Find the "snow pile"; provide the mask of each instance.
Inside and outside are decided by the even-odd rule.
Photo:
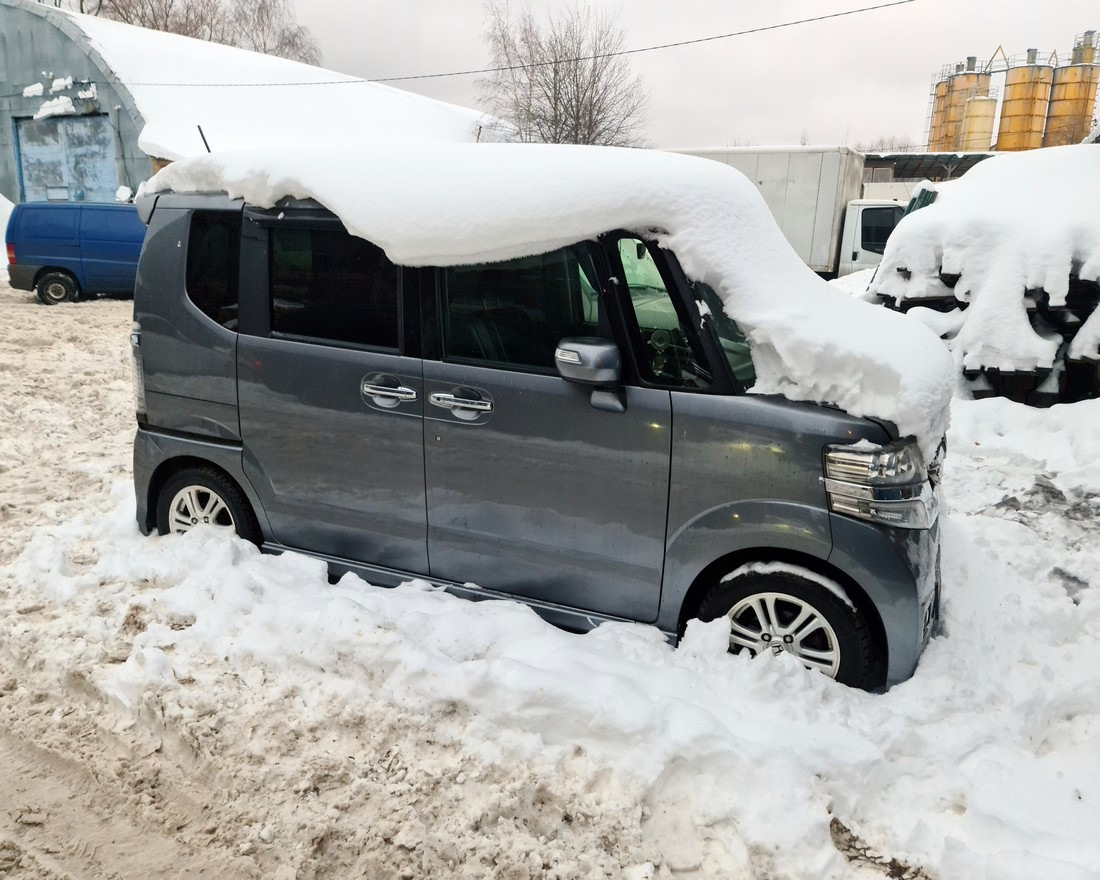
[[[43,12],[48,19],[74,25],[82,30],[132,96],[145,122],[138,144],[149,155],[171,160],[207,152],[197,129],[199,125],[213,149],[238,149],[252,145],[320,142],[347,139],[357,142],[384,140],[475,141],[482,113],[316,67],[235,48],[58,9]]]
[[[340,216],[350,231],[381,246],[395,263],[412,266],[469,264],[541,253],[619,228],[645,232],[675,252],[690,278],[708,283],[722,295],[729,313],[749,335],[758,380],[754,392],[836,404],[854,414],[894,420],[903,435],[915,434],[929,457],[944,433],[953,378],[951,361],[934,334],[899,315],[854,300],[834,290],[803,265],[783,237],[759,193],[740,172],[708,160],[644,150],[536,145],[483,144],[262,150],[206,156],[170,165],[145,185],[143,192],[225,191],[267,208],[285,196],[314,198]]]
[[[0,236],[6,236],[7,224],[14,206],[15,205],[0,193]],[[0,278],[5,284],[7,280],[6,263],[2,271],[0,269]]]
[[[1001,155],[978,164],[957,181],[933,185],[938,194],[935,203],[904,217],[890,237],[870,291],[900,301],[953,297],[970,306],[960,316],[954,354],[965,369],[991,368],[1006,371],[1032,371],[1051,368],[1062,340],[1056,333],[1042,335],[1033,328],[1026,310],[1025,291],[1045,291],[1054,307],[1065,305],[1071,274],[1087,282],[1100,279],[1100,146],[1076,145]],[[1100,358],[1100,310],[1096,310],[1081,326],[1066,352],[1069,358]],[[953,292],[941,282],[940,273],[959,276]]]
[[[36,112],[33,117],[36,120],[53,116],[68,115],[75,115],[76,111],[72,99],[67,96],[59,96],[59,97],[45,101]]]
[[[1100,430],[1100,400],[1036,410],[1000,399],[956,402],[945,474],[948,508],[943,520],[943,622],[911,680],[880,696],[856,692],[803,669],[786,656],[753,659],[725,654],[726,636],[715,624],[693,626],[677,650],[647,626],[612,623],[583,636],[557,631],[514,602],[468,603],[417,584],[384,591],[351,576],[330,585],[320,562],[292,554],[272,558],[229,536],[198,531],[180,538],[143,538],[136,530],[129,464],[133,422],[128,349],[131,304],[103,301],[44,308],[0,283],[0,419],[7,429],[0,467],[0,747],[20,735],[47,748],[50,761],[40,774],[10,765],[10,820],[0,823],[0,863],[33,872],[17,860],[38,845],[46,876],[145,876],[164,840],[221,866],[205,874],[241,877],[540,877],[548,880],[764,877],[785,880],[918,876],[975,880],[1084,880],[1100,871]],[[847,862],[835,844],[841,824],[883,857],[881,871]],[[70,812],[34,810],[51,784]],[[113,833],[125,813],[142,832],[125,839]]]

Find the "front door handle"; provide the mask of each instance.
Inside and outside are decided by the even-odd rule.
[[[429,398],[431,404],[442,408],[468,410],[481,413],[487,413],[492,411],[492,403],[486,400],[463,398],[447,393],[432,393]]]

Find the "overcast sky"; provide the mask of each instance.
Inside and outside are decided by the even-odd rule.
[[[1004,0],[998,3],[969,0],[914,0],[905,4],[787,28],[629,56],[649,95],[647,138],[650,146],[670,148],[712,148],[730,145],[853,144],[895,135],[922,149],[925,144],[931,83],[942,67],[975,55],[984,63],[1001,47],[1011,57],[1036,47],[1044,58],[1054,51],[1064,60],[1079,33],[1100,29],[1100,4],[1095,0]],[[319,42],[326,68],[370,79],[454,71],[488,66],[490,60],[483,40],[484,10],[482,0],[294,0],[300,20]],[[876,5],[890,0],[776,0],[749,3],[716,0],[591,0],[590,6],[616,11],[628,49],[730,33]],[[407,81],[395,85],[443,100],[478,108],[473,76]],[[513,10],[530,6],[537,14],[571,5],[565,0],[512,0]]]

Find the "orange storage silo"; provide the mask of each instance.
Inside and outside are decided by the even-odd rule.
[[[1100,67],[1097,63],[1097,37],[1095,31],[1090,31],[1078,38],[1073,50],[1070,65],[1054,69],[1050,103],[1046,121],[1046,132],[1042,142],[1043,147],[1079,143],[1090,130],[1100,76]]]
[[[976,57],[970,56],[967,60],[966,70],[962,70],[960,65],[956,73],[948,79],[947,107],[945,117],[942,149],[949,151],[962,149],[963,133],[963,120],[968,100],[974,97],[988,97],[991,78],[991,74],[976,72]]]
[[[962,124],[962,130],[960,148],[964,151],[986,151],[990,149],[997,106],[997,98],[989,96],[974,96],[966,102]]]
[[[1017,151],[1033,149],[1042,146],[1054,72],[1052,66],[1037,64],[1037,49],[1028,49],[1026,65],[1012,67],[1007,70],[996,149],[1000,151]]]
[[[939,152],[945,149],[944,140],[947,104],[948,83],[946,79],[935,83],[933,105],[927,150],[931,152]]]

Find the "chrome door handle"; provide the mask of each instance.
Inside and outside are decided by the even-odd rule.
[[[462,409],[485,413],[492,411],[492,402],[483,400],[464,398],[459,398],[447,393],[432,393],[429,398],[430,404],[447,409]]]
[[[395,401],[411,401],[417,399],[417,394],[415,390],[404,386],[391,387],[369,384],[364,382],[361,387],[362,393],[366,396],[380,398]]]

